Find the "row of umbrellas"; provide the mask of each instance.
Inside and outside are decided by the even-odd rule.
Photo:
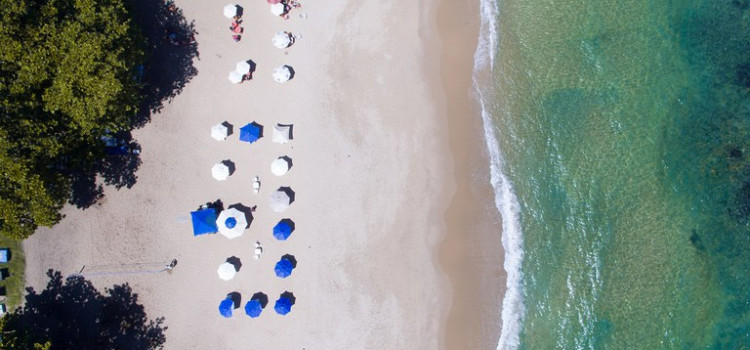
[[[231,168],[235,165],[230,161],[226,160],[216,164],[212,168],[212,177],[218,181],[224,181],[233,173]],[[286,156],[279,157],[271,163],[271,173],[277,176],[283,176],[288,172],[292,165],[291,157]]]
[[[280,260],[275,264],[274,271],[277,277],[282,278],[286,278],[291,275],[297,264],[296,258],[290,254],[286,254],[280,258]],[[241,266],[237,257],[232,257],[227,259],[224,263],[220,264],[217,270],[218,277],[224,281],[228,281],[233,279],[239,271],[239,266]]]
[[[248,226],[248,221],[245,213],[234,207],[221,211],[217,218],[215,208],[206,208],[191,212],[191,217],[194,236],[218,232],[229,239],[240,237]],[[273,228],[273,236],[278,240],[287,240],[294,230],[294,222],[287,218],[279,221]],[[275,211],[282,211],[288,207],[291,201],[288,193],[282,190],[277,190],[271,197],[270,203],[271,207]]]
[[[263,137],[264,126],[254,121],[240,128],[240,133],[239,137],[240,141],[251,143],[251,144]],[[272,136],[272,142],[283,144],[288,143],[292,138],[292,125],[278,123],[273,127]],[[229,135],[232,125],[227,122],[222,122],[211,127],[211,137],[218,141],[225,141]]]
[[[262,293],[256,293],[245,305],[244,310],[247,316],[254,318],[258,318],[267,304],[268,300],[266,295]],[[276,301],[274,307],[275,312],[280,315],[287,315],[296,301],[296,297],[290,292],[286,291],[279,296],[279,297]],[[239,302],[235,299],[239,299],[238,294],[240,293],[230,293],[225,299],[221,301],[218,308],[219,312],[223,317],[228,318],[232,317],[234,309],[239,308]]]
[[[273,15],[278,16],[284,15],[287,11],[286,5],[280,0],[267,0],[270,5],[270,11]],[[233,19],[241,15],[242,8],[238,5],[233,4],[229,4],[224,7],[223,12],[224,16],[230,19]]]

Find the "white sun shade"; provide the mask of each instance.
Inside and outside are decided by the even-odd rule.
[[[217,270],[217,274],[219,275],[219,278],[225,281],[228,281],[234,278],[237,272],[235,266],[228,262],[225,262],[221,264]]]
[[[291,71],[289,67],[285,65],[275,68],[273,72],[273,78],[276,82],[283,83],[287,81],[291,78]]]
[[[237,15],[237,6],[234,4],[229,4],[225,6],[223,12],[225,17],[229,18],[231,19]]]
[[[271,171],[274,175],[278,176],[282,176],[287,173],[290,167],[286,157],[279,157],[271,163]]]
[[[216,180],[221,181],[225,180],[229,177],[230,173],[229,168],[226,164],[222,163],[216,163],[212,168],[212,175]]]
[[[272,39],[272,43],[276,48],[283,49],[289,47],[291,43],[291,37],[289,33],[285,32],[281,31],[283,32],[277,32]]]
[[[222,141],[226,139],[228,135],[228,127],[223,124],[217,124],[212,127],[211,132],[211,137],[218,141]]]

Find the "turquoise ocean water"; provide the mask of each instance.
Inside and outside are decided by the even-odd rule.
[[[508,286],[502,307],[503,331],[498,349],[750,349],[750,0],[625,0],[482,0],[482,31],[476,57],[475,83],[482,106],[498,209],[503,215],[503,239]]]

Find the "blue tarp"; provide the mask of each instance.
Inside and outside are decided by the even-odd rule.
[[[0,249],[0,263],[7,263],[9,260],[9,250],[4,248],[2,249]]]
[[[285,297],[280,297],[276,302],[274,308],[277,313],[281,315],[285,315],[289,313],[291,310],[292,305],[293,305],[291,300],[289,298]]]
[[[290,236],[292,232],[292,228],[288,221],[289,220],[281,220],[273,229],[273,236],[279,240],[285,240]]]
[[[259,300],[251,300],[246,303],[245,309],[245,313],[252,318],[254,318],[259,317],[262,311],[262,306]]]
[[[247,143],[252,143],[258,140],[262,135],[262,126],[254,122],[244,126],[240,129],[240,133],[239,137],[240,141],[249,142]]]
[[[211,208],[205,209],[192,212],[191,213],[194,234],[195,236],[210,233],[214,233],[218,232],[218,228],[216,224],[217,217],[215,209]]]
[[[232,312],[234,307],[234,303],[231,299],[227,298],[227,299],[222,300],[218,308],[220,313],[223,317],[228,318],[232,316]]]
[[[283,258],[278,262],[276,264],[274,270],[277,276],[281,278],[285,278],[291,275],[292,271],[294,268],[293,263],[287,259]]]

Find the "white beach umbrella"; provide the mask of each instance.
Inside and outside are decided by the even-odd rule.
[[[287,173],[289,169],[290,168],[289,163],[286,157],[279,157],[271,163],[271,171],[274,175],[279,176],[281,176]]]
[[[228,78],[231,82],[236,84],[242,82],[243,78],[244,78],[244,74],[237,71],[232,71],[231,73],[230,71]]]
[[[217,274],[219,275],[219,278],[225,281],[228,281],[234,278],[237,272],[235,266],[228,262],[226,262],[221,264],[217,270]]]
[[[213,126],[211,130],[211,137],[218,141],[222,141],[226,139],[228,135],[228,128],[222,123],[223,124],[218,124]]]
[[[287,81],[291,78],[291,71],[289,67],[285,65],[284,65],[274,69],[273,74],[273,78],[276,82],[283,83]]]
[[[226,164],[222,163],[216,163],[212,168],[212,175],[216,180],[221,181],[225,180],[229,177],[230,173],[229,167]]]
[[[234,208],[230,208],[221,212],[216,222],[218,227],[219,233],[230,239],[238,237],[242,235],[247,225],[247,220],[244,213]]]
[[[280,3],[273,4],[270,6],[270,10],[272,14],[276,16],[280,16],[284,14],[286,11],[285,5],[283,3],[279,2]]]
[[[244,75],[245,74],[250,73],[251,67],[251,65],[246,61],[241,61],[236,64],[236,72],[240,73]]]
[[[269,204],[271,208],[274,212],[282,212],[286,210],[289,206],[291,202],[289,195],[285,192],[281,190],[277,190],[270,196],[269,200]]]
[[[291,138],[291,125],[284,125],[278,124],[273,127],[273,133],[272,140],[273,142],[283,144],[289,142]]]
[[[237,15],[237,6],[234,4],[229,4],[225,6],[223,12],[225,17],[229,18],[231,19]]]
[[[272,39],[272,44],[277,48],[282,49],[286,48],[290,46],[292,42],[290,34],[286,32],[280,31],[282,32],[277,32]]]

